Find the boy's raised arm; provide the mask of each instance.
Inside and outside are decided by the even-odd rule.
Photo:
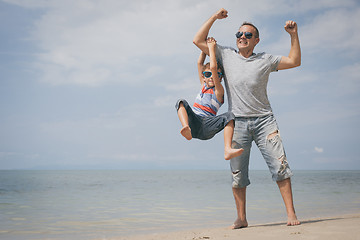
[[[198,74],[201,86],[204,82],[203,79],[203,73],[204,63],[206,56],[206,54],[205,53],[201,51],[200,55],[199,56],[197,64],[198,70]]]
[[[219,102],[220,101],[222,104],[224,100],[224,89],[220,81],[220,77],[218,74],[218,67],[216,59],[216,40],[212,37],[207,39],[207,44],[209,49],[210,63],[210,69],[212,73],[212,78],[214,82],[215,88],[215,94]]]
[[[200,50],[209,55],[209,51],[207,45],[207,38],[209,31],[213,24],[217,19],[223,19],[228,17],[228,11],[222,8],[219,10],[214,14],[203,24],[194,37],[193,42],[194,44],[200,48]]]

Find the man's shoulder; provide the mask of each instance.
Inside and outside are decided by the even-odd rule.
[[[257,61],[262,64],[265,64],[271,66],[271,71],[276,71],[278,65],[281,60],[281,57],[283,56],[270,54],[269,53],[261,52],[263,53],[258,53],[253,55],[253,61]]]
[[[220,45],[217,44],[216,53],[216,57],[220,64],[223,64],[223,60],[237,54],[237,52],[234,48],[230,47],[228,47]]]

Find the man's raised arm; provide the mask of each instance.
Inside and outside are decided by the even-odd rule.
[[[299,39],[298,35],[297,26],[296,22],[292,21],[287,21],[284,28],[290,34],[291,40],[291,48],[288,57],[283,56],[279,64],[277,69],[280,70],[292,68],[297,67],[301,65],[301,52]]]
[[[228,11],[222,8],[213,15],[203,24],[194,37],[193,42],[199,49],[208,55],[209,55],[209,50],[207,44],[207,39],[209,31],[213,24],[217,19],[223,19],[228,17]]]

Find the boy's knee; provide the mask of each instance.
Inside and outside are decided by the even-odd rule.
[[[178,111],[180,107],[182,107],[186,108],[187,103],[186,100],[182,99],[179,99],[176,103],[175,107]]]

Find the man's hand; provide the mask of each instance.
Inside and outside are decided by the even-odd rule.
[[[277,70],[281,70],[286,69],[297,67],[301,65],[301,52],[299,39],[297,30],[297,26],[296,22],[292,21],[287,21],[284,27],[286,31],[290,34],[291,42],[291,48],[288,56],[287,57],[283,56],[281,59],[280,63],[278,65]]]
[[[228,11],[222,8],[220,10],[215,13],[216,19],[223,19],[228,17]]]
[[[210,29],[215,21],[219,19],[223,19],[228,17],[228,11],[222,8],[215,13],[204,23],[195,35],[193,41],[194,44],[202,51],[208,55],[209,55],[209,49],[207,45],[207,41],[206,40]]]
[[[286,31],[287,32],[291,35],[292,34],[297,34],[297,25],[295,21],[294,21],[288,20],[290,21],[287,21],[284,27],[284,28]]]

